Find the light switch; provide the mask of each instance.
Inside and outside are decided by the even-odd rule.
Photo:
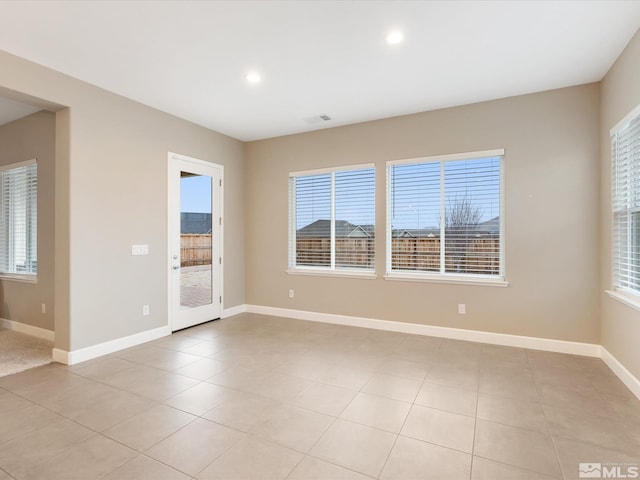
[[[142,244],[140,245],[132,245],[132,255],[146,255],[149,253],[149,249],[147,244]]]

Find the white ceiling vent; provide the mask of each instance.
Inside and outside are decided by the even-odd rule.
[[[310,117],[304,118],[305,122],[312,125],[317,124],[331,120],[331,117],[326,114],[321,114],[321,115]]]

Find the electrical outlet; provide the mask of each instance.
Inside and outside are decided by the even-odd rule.
[[[45,314],[46,312],[46,305],[47,304],[43,303],[41,305],[41,310],[42,314]]]
[[[294,290],[290,289],[292,290],[289,290],[289,298],[294,298],[295,293]]]
[[[467,314],[466,313],[466,304],[458,304],[458,314],[463,315]]]
[[[142,310],[143,317],[144,316],[148,316],[150,314],[150,310],[149,305],[143,305]]]

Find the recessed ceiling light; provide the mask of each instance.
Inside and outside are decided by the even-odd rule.
[[[394,44],[398,44],[402,42],[404,38],[404,36],[402,32],[396,30],[389,33],[386,37],[387,44],[388,43],[394,45]]]
[[[250,72],[246,75],[246,79],[249,83],[256,84],[261,82],[261,77],[259,73],[255,72]]]

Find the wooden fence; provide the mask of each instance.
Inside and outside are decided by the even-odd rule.
[[[499,274],[500,243],[498,237],[483,237],[449,240],[445,253],[445,268],[447,272],[485,274]],[[427,237],[413,238],[392,238],[392,268],[396,270],[433,271],[437,273],[440,269],[440,239],[435,237]],[[336,243],[336,266],[373,267],[375,242],[370,238],[337,238]],[[330,238],[298,237],[296,241],[296,261],[298,266],[330,266]]]
[[[181,234],[181,267],[200,265],[211,265],[211,247],[212,245],[211,234]]]

